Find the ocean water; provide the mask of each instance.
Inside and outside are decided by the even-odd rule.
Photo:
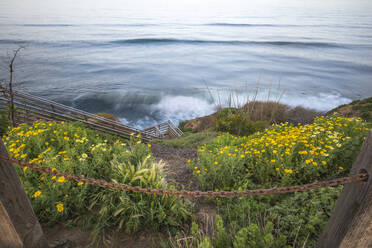
[[[353,100],[372,96],[372,0],[316,0],[308,1],[288,0],[240,1],[152,0],[129,1],[112,0],[102,1],[92,0],[72,1],[0,0],[0,80],[5,82],[9,76],[7,65],[13,50],[20,46],[25,46],[16,61],[15,68],[16,89],[27,92],[91,112],[108,112],[114,114],[127,124],[142,128],[169,119],[176,122],[212,113],[218,103],[227,104],[229,95],[233,95],[235,104],[250,100],[257,94],[257,98],[263,100],[278,100],[292,106],[298,105],[324,111]]]

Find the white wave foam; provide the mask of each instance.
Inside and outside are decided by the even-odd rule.
[[[316,95],[285,95],[281,101],[282,103],[287,104],[292,107],[301,106],[305,108],[312,109],[317,110],[315,111],[325,112],[330,110],[340,105],[350,103],[352,100],[348,98],[344,97],[337,93],[334,94],[320,93]]]
[[[232,98],[232,107],[243,106],[247,101],[251,101],[254,99],[258,101],[278,101],[283,104],[286,104],[292,107],[302,106],[302,107],[315,110],[321,112],[325,112],[330,110],[340,105],[350,103],[352,100],[336,92],[332,93],[318,93],[314,94],[308,93],[288,92],[282,95],[283,92],[274,90],[260,89],[255,97],[256,92],[254,91],[249,92],[245,91],[238,93],[229,91],[216,93],[215,99],[221,98],[222,105],[227,104],[229,96]],[[238,97],[235,95],[238,94]]]
[[[215,105],[209,102],[205,99],[188,96],[174,96],[166,95],[159,102],[148,105],[148,115],[136,120],[129,121],[124,118],[119,118],[123,123],[141,129],[154,125],[167,120],[170,120],[176,124],[183,120],[187,120],[211,114],[215,111]],[[300,106],[322,112],[328,111],[340,105],[350,103],[351,99],[344,97],[337,93],[332,94],[320,93],[316,95],[296,94],[287,94],[282,97],[280,101],[281,103],[286,104],[292,107]],[[267,94],[263,92],[258,94],[256,100],[261,101],[267,101]],[[239,105],[242,105],[246,99],[252,100],[252,97],[247,97],[242,94],[241,93]],[[222,93],[220,97],[222,105],[227,104],[227,97]],[[276,100],[280,97],[273,93],[269,100]]]
[[[165,119],[169,119],[177,123],[182,120],[186,120],[191,119],[202,116],[208,115],[214,112],[214,105],[205,100],[198,98],[187,96],[164,96],[160,101],[160,102],[152,106],[152,111],[158,111],[163,114]]]
[[[123,124],[134,127],[141,130],[142,129],[149,127],[153,125],[157,124],[157,122],[147,116],[146,116],[143,118],[139,119],[135,121],[129,121],[125,118],[119,118],[119,119]]]
[[[203,116],[210,114],[214,112],[214,105],[205,100],[199,98],[187,96],[163,96],[159,102],[148,105],[148,115],[143,117],[136,120],[129,120],[125,118],[118,118],[122,123],[141,129],[157,124],[164,121],[170,120],[176,125],[183,120],[187,120]]]

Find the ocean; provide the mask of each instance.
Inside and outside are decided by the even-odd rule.
[[[233,95],[235,104],[254,99],[257,92],[257,99],[279,101],[294,107],[298,105],[324,112],[353,100],[372,96],[372,0],[318,0],[308,1],[288,0],[240,1],[152,0],[129,1],[112,0],[102,1],[92,0],[72,1],[0,0],[0,81],[7,82],[9,76],[8,63],[13,50],[20,46],[24,46],[15,62],[15,89],[26,92],[94,113],[101,112],[113,113],[124,123],[140,128],[144,128],[169,119],[176,123],[180,121],[213,113],[219,104],[227,105],[229,95]]]

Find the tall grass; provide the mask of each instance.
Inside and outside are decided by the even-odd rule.
[[[260,89],[258,84],[253,91],[246,86],[242,89],[231,89],[223,91],[218,89],[216,90],[216,94],[213,94],[211,89],[206,85],[206,89],[212,101],[215,105],[216,112],[219,112],[224,109],[239,109],[242,114],[251,121],[266,121],[271,124],[285,122],[287,121],[293,123],[309,123],[313,121],[314,117],[321,114],[313,110],[297,107],[293,108],[285,104],[281,104],[281,98],[285,95],[285,91],[280,89],[280,84],[279,82],[276,90],[275,88],[276,96],[272,94],[273,90],[272,87],[267,88],[267,96],[259,98]],[[223,102],[221,92],[227,93],[227,96]]]

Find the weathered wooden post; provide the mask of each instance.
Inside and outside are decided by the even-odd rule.
[[[31,248],[40,248],[49,247],[40,225],[34,213],[29,200],[25,192],[15,169],[11,164],[0,159],[0,248],[16,248],[20,247]],[[7,152],[1,139],[0,142],[0,153],[7,156]]]
[[[318,247],[324,248],[349,247],[359,247],[363,248],[372,247],[372,130],[370,130],[369,134],[363,145],[359,155],[351,170],[350,175],[354,175],[360,172],[367,172],[369,176],[367,182],[353,183],[345,185],[336,203],[333,213],[324,230],[318,242]]]

